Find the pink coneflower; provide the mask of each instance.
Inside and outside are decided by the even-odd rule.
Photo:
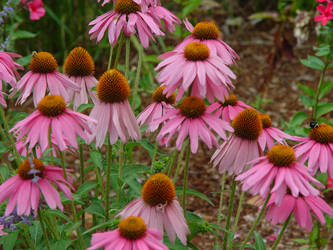
[[[252,195],[260,194],[264,198],[270,193],[276,192],[276,198],[275,202],[279,205],[283,198],[286,195],[287,187],[290,189],[293,196],[297,197],[301,194],[305,196],[313,195],[317,196],[321,193],[310,184],[310,181],[319,187],[323,187],[323,185],[309,174],[305,166],[296,161],[295,152],[290,146],[284,145],[274,145],[266,156],[254,160],[255,164],[250,170],[240,175],[235,179],[238,181],[242,181],[243,185],[242,187],[243,191],[250,190]],[[271,184],[275,184],[271,189]]]
[[[168,110],[173,108],[173,104],[175,103],[175,94],[171,95],[170,97],[166,97],[163,93],[163,91],[165,87],[158,87],[155,91],[153,95],[153,101],[155,101],[151,104],[143,111],[138,115],[137,120],[139,126],[146,125],[150,125],[149,128],[148,126],[147,132],[151,132],[155,131],[158,127],[158,125],[157,124],[151,125],[151,122],[155,120],[164,116],[167,111]]]
[[[147,6],[152,5],[154,6],[160,2],[159,0],[132,0],[136,3],[142,6],[142,5]],[[112,1],[110,0],[104,0],[102,4],[102,6],[103,6],[108,3]],[[116,0],[113,0],[113,3],[116,3]],[[99,2],[101,2],[101,0],[96,0]]]
[[[228,68],[222,59],[211,53],[209,48],[204,43],[198,42],[190,42],[182,51],[171,51],[163,54],[158,58],[164,60],[158,64],[155,70],[160,70],[156,77],[166,88],[163,92],[170,96],[178,87],[177,101],[183,96],[184,92],[191,88],[191,96],[196,96],[202,98],[206,98],[210,103],[214,102],[214,97],[221,101],[224,101],[224,96],[226,96],[230,87],[234,87],[231,82],[230,78],[235,79],[236,77],[232,71]]]
[[[30,71],[25,74],[17,83],[16,89],[17,91],[21,90],[22,91],[17,101],[21,104],[23,104],[33,91],[33,98],[35,107],[42,100],[46,93],[47,89],[49,90],[50,94],[55,95],[59,95],[63,97],[68,104],[71,100],[68,91],[70,89],[75,90],[79,90],[79,87],[71,80],[66,76],[62,74],[57,71],[57,63],[53,55],[47,52],[41,52],[37,53],[34,53],[29,65]]]
[[[221,58],[224,63],[228,65],[233,64],[235,59],[239,59],[239,57],[235,51],[228,45],[223,41],[219,39],[219,32],[220,34],[218,27],[214,23],[210,22],[200,22],[195,25],[195,27],[186,19],[184,23],[186,27],[192,34],[184,39],[185,40],[174,49],[177,50],[183,50],[189,43],[196,42],[201,42],[208,46],[212,54],[217,56]]]
[[[205,144],[211,149],[213,144],[216,148],[218,145],[216,137],[211,131],[212,128],[222,139],[226,139],[226,135],[225,131],[232,131],[231,126],[226,122],[220,119],[215,115],[211,114],[212,110],[211,106],[206,107],[204,102],[201,98],[190,96],[192,97],[185,97],[178,107],[178,108],[169,109],[164,116],[152,122],[150,126],[155,126],[165,122],[158,135],[157,138],[162,146],[164,143],[167,147],[170,140],[174,134],[178,132],[178,137],[176,143],[176,148],[180,150],[185,139],[189,136],[191,149],[192,153],[196,153],[198,148],[199,136]]]
[[[17,141],[22,140],[25,136],[25,145],[29,144],[29,151],[39,142],[42,153],[48,148],[49,144],[48,140],[49,132],[51,133],[51,137],[54,137],[56,143],[61,151],[66,150],[68,146],[73,146],[74,148],[78,148],[76,137],[76,135],[80,136],[83,140],[88,141],[87,135],[84,133],[84,129],[91,132],[87,123],[96,123],[96,121],[83,114],[68,109],[64,100],[61,96],[49,95],[43,98],[38,105],[36,110],[26,118],[15,125],[10,131],[16,136]]]
[[[119,222],[118,229],[111,231],[100,233],[96,233],[92,235],[91,246],[86,250],[94,250],[102,248],[109,250],[115,249],[120,250],[168,250],[169,248],[162,243],[163,235],[162,233],[154,229],[147,228],[144,220],[139,217],[131,216]]]
[[[296,157],[299,158],[302,163],[308,160],[308,168],[311,174],[315,174],[319,168],[322,173],[328,172],[329,177],[333,178],[333,127],[329,125],[325,124],[321,124],[312,128],[309,134],[309,137],[299,139],[300,143],[294,146]]]
[[[312,220],[310,212],[311,210],[321,224],[324,225],[325,223],[325,219],[323,213],[333,216],[333,212],[332,208],[322,199],[320,197],[311,195],[307,196],[302,196],[295,197],[288,194],[284,196],[280,205],[278,205],[274,202],[276,198],[274,197],[278,194],[273,193],[267,205],[268,211],[267,210],[266,220],[271,222],[274,225],[278,223],[284,223],[287,219],[291,213],[293,213],[297,223],[300,227],[304,229],[309,233],[312,229]]]
[[[2,105],[5,109],[7,106],[4,96],[7,94],[3,92],[2,91],[2,85],[0,82],[0,105]]]
[[[159,1],[150,1],[153,3],[148,3],[152,5],[147,11],[150,15],[155,21],[155,22],[159,24],[160,28],[164,29],[163,25],[163,23],[170,32],[174,32],[176,30],[175,25],[176,24],[180,24],[181,22],[179,18],[171,12],[165,8],[159,5],[158,4]],[[151,2],[146,0],[146,6],[147,2]]]
[[[321,22],[322,25],[326,25],[327,24],[329,20],[333,19],[333,2],[331,1],[327,1],[327,5],[326,6],[321,4],[316,7],[317,11],[321,14],[317,16],[314,18],[315,22]],[[325,1],[320,1],[323,2]]]
[[[239,113],[243,110],[247,108],[253,108],[243,102],[238,100],[237,96],[233,94],[229,94],[227,97],[227,99],[222,102],[216,104],[217,108],[217,109],[216,113],[224,120],[228,122],[232,121],[236,116]]]
[[[267,114],[260,114],[260,118],[262,122],[263,128],[262,134],[260,135],[258,139],[260,146],[263,152],[266,148],[269,150],[274,146],[274,141],[275,141],[280,144],[287,144],[286,139],[293,140],[295,140],[294,137],[287,134],[279,129],[272,126],[272,122],[270,116]]]
[[[4,182],[0,187],[0,203],[9,198],[4,216],[8,216],[14,209],[17,205],[17,214],[20,215],[24,214],[29,216],[31,209],[36,212],[38,208],[40,200],[40,192],[41,192],[48,206],[52,209],[56,209],[56,206],[63,211],[63,206],[60,199],[60,195],[53,185],[54,184],[63,192],[68,199],[72,199],[71,189],[73,189],[72,182],[70,178],[66,181],[63,174],[63,170],[61,168],[54,166],[44,166],[40,160],[29,158],[19,166],[17,174]]]
[[[233,120],[231,124],[235,132],[216,150],[211,159],[214,167],[219,166],[219,172],[222,173],[226,171],[230,174],[235,174],[237,175],[243,172],[246,167],[253,164],[248,163],[262,154],[259,144],[258,139],[262,131],[262,124],[259,115],[257,111],[253,109],[245,109],[238,114]]]
[[[96,18],[96,19],[88,24],[93,26],[89,32],[91,39],[97,38],[98,43],[103,37],[108,28],[108,38],[111,45],[114,47],[122,31],[128,37],[137,33],[143,47],[147,48],[149,45],[149,39],[155,40],[153,35],[162,36],[165,34],[160,30],[160,20],[169,21],[173,20],[174,16],[168,16],[166,10],[162,7],[151,11],[145,6],[138,4],[132,0],[117,0],[114,9]],[[174,29],[173,25],[170,26],[168,22],[167,28],[171,28]]]
[[[103,145],[107,132],[109,133],[109,139],[111,144],[115,143],[119,137],[124,144],[131,138],[137,141],[141,140],[140,130],[132,110],[129,104],[128,100],[130,93],[130,88],[128,83],[120,71],[112,69],[105,72],[101,77],[97,85],[97,95],[98,99],[95,104],[95,105],[90,114],[90,117],[98,121],[97,125],[92,124],[91,126],[93,133],[90,139],[96,138],[96,146],[100,147]]]
[[[73,96],[73,103],[74,101],[73,109],[77,110],[81,104],[88,104],[88,93],[90,97],[95,103],[96,99],[96,95],[91,89],[97,85],[98,81],[94,76],[95,66],[92,58],[88,51],[81,47],[76,47],[70,52],[65,61],[64,68],[66,75],[74,82],[79,86],[80,90],[78,91],[70,91]]]
[[[17,77],[19,79],[19,75],[16,69],[20,69],[23,70],[24,68],[20,65],[15,62],[12,58],[17,58],[21,57],[21,55],[13,53],[6,52],[0,51],[0,81],[3,81],[8,83],[13,87],[15,87]]]
[[[123,218],[131,216],[138,216],[142,217],[149,227],[157,229],[161,232],[166,231],[171,242],[175,242],[176,234],[183,244],[186,245],[186,235],[190,233],[184,217],[182,208],[176,199],[176,192],[173,184],[169,177],[162,173],[158,173],[153,175],[147,180],[142,189],[142,196],[128,204],[119,214]]]
[[[45,12],[44,5],[42,0],[32,0],[29,4],[28,2],[28,6],[30,14],[30,19],[33,20],[38,20],[45,15]]]

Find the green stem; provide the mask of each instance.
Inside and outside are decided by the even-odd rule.
[[[125,77],[128,82],[129,78],[128,80],[129,71],[129,65],[130,49],[130,39],[128,38],[126,38],[125,45],[126,50],[125,51]]]
[[[122,178],[123,178],[122,172],[124,164],[124,145],[121,141],[120,143],[119,154],[119,159],[118,176],[119,180],[118,181],[119,186],[118,187],[118,197],[117,195],[118,201],[120,201],[121,195]]]
[[[54,161],[53,150],[51,136],[51,129],[50,127],[48,135],[49,149],[50,156],[51,160],[51,164],[54,165]],[[65,176],[65,172],[64,170],[64,174]],[[60,152],[62,153],[61,150]]]
[[[136,101],[139,85],[140,76],[143,60],[143,49],[141,45],[139,49],[138,47],[138,63],[137,67],[136,76],[134,84],[133,92],[132,107],[134,110],[136,102]]]
[[[59,150],[60,160],[61,158],[61,164],[63,171],[64,176],[66,181],[68,180],[67,172],[66,170],[64,156],[63,152]],[[51,154],[53,155],[52,152]]]
[[[266,206],[271,196],[271,194],[269,194],[266,199],[259,213],[259,214],[256,219],[250,230],[245,239],[242,243],[240,250],[242,250],[244,249],[246,244],[252,235],[256,227],[260,221],[266,208]]]
[[[33,242],[32,241],[29,231],[27,229],[27,225],[23,225],[22,228],[23,226],[23,230],[24,236],[29,246],[32,250],[36,250],[36,248]]]
[[[246,192],[242,191],[240,196],[240,200],[239,201],[237,210],[235,219],[232,230],[233,234],[234,236],[237,230],[238,222],[239,222],[240,214],[241,212],[244,199],[245,193]],[[232,249],[233,248],[232,243],[231,241],[230,249]]]
[[[320,225],[319,221],[316,221],[316,227],[318,227],[317,234],[315,239],[315,243],[318,250],[322,249],[321,248],[321,242],[320,238],[321,240],[320,233]]]
[[[105,220],[108,221],[109,219],[109,206],[110,200],[109,202],[110,194],[110,182],[112,159],[112,146],[109,140],[108,144],[107,159],[106,180],[106,184],[105,191],[106,189],[105,196],[105,205],[106,213]]]
[[[173,150],[175,151],[173,152],[169,163],[167,174],[170,178],[172,171],[173,167],[176,160],[177,154],[177,150]]]
[[[289,215],[289,216],[283,225],[283,226],[278,236],[273,245],[271,250],[275,250],[280,241],[285,230],[292,216],[292,214]]]
[[[188,174],[189,162],[191,150],[190,149],[190,144],[188,143],[187,147],[187,151],[185,161],[184,175],[183,186],[182,202],[182,206],[185,214],[186,208],[186,196],[187,186]]]
[[[77,231],[77,234],[80,242],[81,248],[81,249],[85,249],[85,246],[81,231],[80,227],[78,227],[76,231]],[[75,207],[74,200],[72,200],[71,203],[72,211],[74,222],[75,223],[77,223],[78,219],[77,218],[76,208]]]
[[[152,175],[153,174],[153,170],[155,159],[156,161],[156,157],[158,146],[158,141],[156,138],[154,145],[154,147],[152,159],[150,171]]]
[[[84,168],[84,160],[83,149],[83,145],[81,144],[79,144],[79,150],[80,166],[80,175],[81,185],[83,185],[85,179]],[[82,225],[84,229],[85,227],[85,213],[83,213],[82,216]],[[83,205],[82,204],[82,209],[85,209]]]
[[[38,217],[40,222],[43,235],[45,239],[46,246],[48,250],[51,250],[49,242],[49,237],[48,239],[47,231],[46,231],[43,219],[42,213],[39,207],[38,209],[38,213],[37,211]]]
[[[116,69],[117,69],[120,55],[122,48],[122,47],[124,40],[124,36],[125,35],[121,34],[119,39],[118,41],[118,45],[116,53],[116,56],[113,68]]]
[[[226,172],[224,172],[222,178],[221,185],[220,196],[219,207],[217,215],[217,219],[219,225],[222,219],[222,216],[223,202],[224,191],[226,178]]]
[[[176,169],[173,180],[173,184],[175,184],[177,180],[180,168],[183,158],[185,150],[187,146],[187,142],[186,140],[182,146],[180,153],[178,156],[177,166]]]
[[[113,52],[114,49],[111,45],[110,47],[110,52],[108,62],[107,70],[109,70],[111,67],[112,62]]]
[[[231,193],[230,196],[229,200],[227,216],[225,229],[228,231],[225,234],[224,240],[223,243],[223,249],[226,250],[228,245],[228,240],[229,234],[228,232],[230,227],[231,219],[233,208],[234,199],[236,187],[237,181],[236,183],[235,178],[234,176],[232,183]]]

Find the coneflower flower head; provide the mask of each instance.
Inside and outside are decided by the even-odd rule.
[[[171,241],[174,243],[176,234],[183,244],[186,245],[186,235],[190,233],[184,217],[182,208],[181,207],[176,199],[176,192],[173,184],[169,177],[162,173],[158,173],[153,175],[147,180],[142,189],[142,196],[129,204],[118,214],[123,218],[133,215],[142,217],[147,224],[148,227],[155,228],[162,232],[165,229]]]
[[[68,104],[71,100],[68,90],[79,90],[78,86],[71,80],[66,76],[58,72],[57,69],[58,64],[53,55],[48,52],[34,52],[31,60],[29,65],[30,71],[25,74],[17,84],[16,91],[22,91],[17,101],[21,104],[23,104],[33,91],[33,98],[35,107],[46,94],[47,88],[51,95],[61,95]]]
[[[299,138],[300,143],[294,146],[296,157],[300,159],[301,162],[305,162],[308,161],[308,168],[313,176],[320,168],[320,172],[324,173],[328,172],[329,177],[333,178],[333,165],[331,164],[333,161],[333,127],[327,124],[320,124],[310,129],[309,137],[305,138]]]
[[[93,133],[91,137],[91,141],[96,136],[96,143],[97,147],[101,147],[105,139],[106,133],[109,132],[109,138],[111,143],[114,144],[117,140],[119,136],[123,143],[125,143],[131,138],[137,141],[141,139],[140,130],[128,101],[130,94],[130,88],[128,83],[122,73],[115,69],[107,70],[101,77],[97,85],[97,95],[98,99],[89,116],[99,121],[97,125],[92,125]]]
[[[253,160],[255,164],[251,169],[237,177],[236,180],[243,181],[243,191],[250,190],[251,194],[255,195],[259,193],[264,198],[270,193],[276,192],[276,203],[280,204],[287,191],[287,187],[291,190],[291,194],[295,197],[297,197],[301,194],[304,196],[314,195],[315,197],[321,193],[311,185],[310,182],[314,183],[319,187],[323,187],[323,185],[309,174],[306,167],[296,161],[296,157],[293,148],[287,145],[274,145],[266,156]],[[271,184],[275,184],[271,189]]]
[[[147,132],[151,132],[155,131],[158,127],[158,125],[151,125],[151,122],[159,118],[163,117],[167,110],[173,108],[173,104],[175,103],[176,95],[174,94],[168,97],[164,94],[163,95],[163,90],[166,88],[162,86],[163,87],[158,87],[154,92],[152,97],[153,101],[153,103],[148,106],[138,115],[137,120],[139,126],[145,125],[145,124],[149,125]]]
[[[71,91],[71,95],[74,100],[74,104],[73,109],[77,110],[80,105],[88,103],[88,93],[93,102],[97,101],[96,100],[96,94],[92,90],[93,87],[96,87],[98,80],[94,76],[95,66],[92,58],[88,51],[81,47],[76,47],[70,52],[65,61],[64,68],[66,75],[78,85],[80,89],[79,91]]]
[[[16,79],[20,77],[16,69],[20,69],[23,70],[24,68],[13,60],[13,58],[18,58],[22,56],[18,54],[1,51],[0,52],[0,81],[3,81],[8,83],[14,88],[16,84]]]
[[[162,233],[154,229],[151,229],[146,226],[145,222],[141,217],[131,216],[120,221],[118,225],[118,229],[112,231],[100,233],[93,234],[91,242],[92,246],[87,249],[88,250],[98,249],[102,247],[105,249],[134,250],[139,250],[143,249],[150,250],[165,250],[169,249],[162,243],[163,236]]]
[[[233,119],[231,124],[234,131],[229,137],[214,154],[211,159],[214,167],[219,166],[220,174],[227,170],[229,174],[238,174],[242,173],[247,166],[251,165],[249,162],[263,154],[259,146],[258,139],[262,131],[262,124],[258,113],[256,110],[247,108],[242,111]]]

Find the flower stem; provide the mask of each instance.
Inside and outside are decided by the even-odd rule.
[[[83,148],[82,144],[79,144],[79,150],[80,166],[80,175],[81,185],[83,185],[85,179],[84,168],[84,161]],[[84,229],[85,227],[85,213],[83,213],[82,216],[82,225]],[[82,206],[82,209],[84,209],[84,206]]]
[[[143,49],[141,45],[138,48],[138,63],[137,67],[136,76],[134,84],[133,93],[132,106],[133,110],[135,107],[137,95],[138,90],[139,86],[139,82],[140,76],[143,60]]]
[[[41,227],[43,235],[45,239],[46,246],[48,250],[51,250],[49,242],[49,240],[46,229],[45,230],[45,225],[43,220],[43,216],[41,211],[39,207],[38,209],[38,212],[37,212]]]
[[[286,221],[285,221],[281,230],[278,236],[273,245],[271,250],[275,250],[280,241],[285,230],[292,216],[292,214],[290,214]]]
[[[153,174],[153,170],[155,159],[156,161],[156,157],[158,146],[158,141],[156,138],[154,145],[153,153],[152,158],[150,171],[152,175]]]
[[[110,53],[108,63],[107,69],[109,70],[111,67],[113,54],[113,50],[114,50],[113,46],[110,46]]]
[[[173,180],[173,184],[175,184],[177,180],[179,172],[180,167],[181,165],[185,150],[187,146],[187,142],[186,140],[182,146],[180,153],[178,156],[177,166],[176,169]]]
[[[61,164],[63,171],[64,176],[66,181],[68,181],[67,171],[66,170],[64,156],[63,152],[59,150],[60,160],[61,158]]]
[[[267,204],[271,196],[271,194],[269,194],[266,199],[255,221],[247,235],[245,239],[242,243],[240,250],[242,250],[244,249],[246,244],[252,235],[256,227],[260,221],[262,217],[265,210]]]
[[[124,34],[121,34],[118,42],[118,48],[117,46],[116,56],[113,68],[116,69],[117,69],[120,55],[122,47],[124,40]]]
[[[240,215],[240,211],[241,213],[244,198],[245,194],[245,193],[246,192],[242,191],[240,196],[240,200],[239,201],[237,210],[236,215],[233,226],[232,231],[234,236],[236,232],[237,230],[237,226],[239,221]],[[233,246],[232,245],[232,241],[231,243],[230,248],[231,250]]]
[[[120,143],[119,155],[119,159],[118,176],[119,177],[118,184],[119,184],[118,189],[118,195],[117,197],[119,202],[121,197],[122,177],[123,177],[122,172],[124,164],[124,145],[121,141]]]
[[[108,144],[107,159],[106,180],[106,184],[105,191],[106,189],[105,196],[105,207],[106,211],[105,220],[108,221],[109,219],[109,206],[110,200],[109,202],[110,192],[110,178],[111,174],[112,156],[112,145],[108,139],[109,143]]]
[[[85,249],[85,246],[81,231],[80,227],[79,227],[76,229],[79,240],[80,241],[81,249]],[[72,200],[71,203],[72,211],[74,222],[75,224],[78,221],[77,218],[76,208],[75,207],[74,200]]]
[[[169,162],[167,174],[169,178],[171,175],[172,171],[177,155],[177,150],[175,150],[172,154],[171,158]]]
[[[225,229],[228,231],[230,227],[231,217],[233,209],[234,198],[236,187],[237,182],[235,181],[235,177],[233,177],[232,184],[231,192],[229,200],[227,216]],[[223,243],[223,248],[224,250],[227,249],[228,243],[228,241],[229,233],[227,232],[226,231]]]
[[[51,129],[50,127],[48,134],[48,135],[49,151],[51,160],[51,164],[54,165],[54,161],[53,150],[51,136]],[[65,170],[64,173],[65,177],[66,176],[65,174]],[[62,153],[60,150],[59,151]]]
[[[185,161],[184,175],[183,186],[182,202],[182,206],[185,214],[186,208],[186,196],[187,186],[188,174],[189,162],[191,150],[190,149],[190,144],[188,143],[187,147],[187,151]]]
[[[129,65],[130,49],[130,39],[128,38],[126,38],[125,45],[125,50],[126,48],[125,53],[125,77],[128,82],[129,78],[128,80],[129,71]]]
[[[222,219],[223,200],[224,192],[225,183],[226,177],[226,172],[224,172],[222,178],[221,184],[220,197],[219,206],[217,216],[218,219],[217,220],[218,225],[219,225]]]
[[[28,226],[24,224],[22,227],[23,227],[23,231],[24,237],[26,240],[29,246],[32,250],[35,250],[36,248],[33,242],[32,241],[29,231],[27,230]]]

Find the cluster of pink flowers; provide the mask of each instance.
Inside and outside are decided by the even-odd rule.
[[[333,19],[333,1],[329,0],[317,0],[317,2],[322,2],[320,3],[326,2],[326,6],[322,4],[320,4],[316,7],[318,12],[321,13],[315,17],[315,21],[317,22],[321,22],[322,25],[327,25],[328,21]]]
[[[23,6],[29,10],[30,14],[30,19],[33,20],[38,20],[45,15],[45,13],[44,4],[42,0],[20,0],[20,2]]]

